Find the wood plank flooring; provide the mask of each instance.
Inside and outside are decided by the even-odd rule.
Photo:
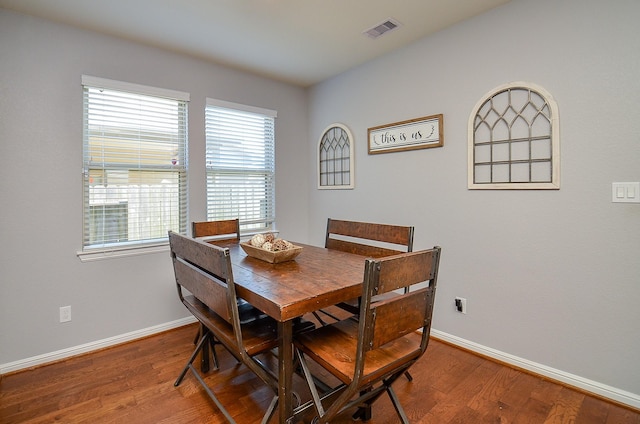
[[[37,368],[0,377],[0,424],[71,423],[183,424],[192,423],[225,423],[223,417],[189,373],[178,388],[173,383],[193,349],[193,340],[196,330],[195,324],[140,340]],[[411,370],[414,380],[399,379],[394,387],[412,423],[565,423],[640,424],[640,413],[494,362],[432,339],[426,354]],[[259,422],[272,396],[271,392],[243,366],[239,366],[223,349],[217,348],[222,363],[221,370],[210,372],[206,380],[240,424]],[[388,398],[384,397],[374,404],[371,424],[396,423],[398,419]],[[335,423],[351,423],[350,415],[346,415]],[[305,397],[304,386],[299,385],[301,396]]]

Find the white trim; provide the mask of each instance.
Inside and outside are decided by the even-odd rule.
[[[114,259],[124,257],[141,255],[146,254],[169,252],[169,247],[168,242],[163,242],[165,243],[157,244],[135,245],[127,247],[121,247],[105,249],[98,249],[81,251],[77,251],[76,253],[81,262],[88,262],[109,259]]]
[[[93,351],[135,340],[196,322],[196,320],[192,315],[185,318],[123,334],[116,336],[48,353],[4,364],[0,364],[0,375],[29,368],[40,365],[57,361]]]
[[[274,118],[277,118],[277,111],[269,109],[253,106],[245,105],[241,104],[207,97],[206,100],[206,106],[210,106],[238,110],[246,112],[258,114],[263,115]]]
[[[607,385],[537,363],[469,341],[453,335],[432,329],[431,334],[434,339],[438,339],[490,358],[494,359],[507,364],[551,379],[565,384],[635,408],[640,408],[640,395],[636,394]]]
[[[143,85],[96,77],[86,75],[82,75],[82,85],[85,86],[123,91],[132,92],[139,94],[154,96],[184,101],[190,101],[190,93],[174,90]]]

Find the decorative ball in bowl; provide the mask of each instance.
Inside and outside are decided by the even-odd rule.
[[[281,238],[277,238],[274,234],[270,233],[261,234],[254,235],[248,242],[240,242],[241,246],[248,256],[271,263],[278,263],[292,260],[299,255],[303,248],[299,246],[294,245],[288,241]]]

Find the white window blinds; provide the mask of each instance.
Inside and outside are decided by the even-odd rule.
[[[207,104],[205,113],[206,137],[207,218],[209,220],[240,218],[241,230],[259,231],[272,229],[275,217],[275,119],[278,114],[274,111],[211,99],[207,99]]]
[[[83,76],[84,106],[83,124],[84,206],[83,250],[127,248],[167,241],[169,230],[186,234],[187,212],[187,111],[188,93],[167,90],[92,77]]]

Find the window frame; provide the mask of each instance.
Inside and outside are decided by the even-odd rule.
[[[560,186],[560,147],[558,107],[552,95],[542,87],[529,82],[518,81],[499,86],[485,94],[474,107],[468,121],[468,189],[491,190],[541,190],[558,190]],[[476,119],[482,107],[488,102],[500,95],[511,91],[509,90],[526,90],[535,94],[543,100],[549,116],[545,115],[549,122],[550,129],[548,136],[550,147],[550,168],[551,176],[548,182],[525,181],[509,182],[488,182],[480,183],[476,182],[475,151]],[[516,141],[510,137],[500,141],[509,144]],[[510,159],[503,164],[511,166],[515,162]],[[485,164],[493,166],[493,159]],[[528,161],[533,162],[530,155]],[[531,173],[528,178],[531,180]]]
[[[178,228],[170,228],[186,235],[188,219],[188,106],[190,94],[185,92],[113,80],[86,75],[82,75],[81,81],[83,97],[82,186],[83,222],[81,250],[76,253],[82,262],[165,251],[168,245],[168,236],[147,238],[141,237],[135,240],[109,242],[103,238],[97,243],[91,244],[91,215],[97,205],[91,201],[91,177],[101,173],[127,171],[126,186],[132,185],[130,178],[130,172],[139,172],[143,176],[149,172],[159,177],[165,172],[171,173],[177,184],[177,191],[175,195]],[[91,95],[89,90],[104,90],[122,93],[126,96],[141,96],[162,99],[161,101],[175,101],[177,109],[176,122],[178,135],[172,139],[172,143],[178,143],[178,157],[169,166],[157,165],[151,167],[144,164],[144,156],[136,158],[135,154],[124,156],[121,162],[113,161],[114,156],[104,156],[99,160],[92,163],[90,154],[91,150],[89,127],[90,114],[88,110]],[[105,108],[97,109],[93,119],[106,118]],[[163,143],[153,139],[153,148],[157,149]],[[126,139],[117,141],[119,146],[126,146]],[[146,215],[142,214],[136,223],[143,223]],[[129,138],[134,146],[136,138]],[[131,222],[127,219],[127,233]]]

